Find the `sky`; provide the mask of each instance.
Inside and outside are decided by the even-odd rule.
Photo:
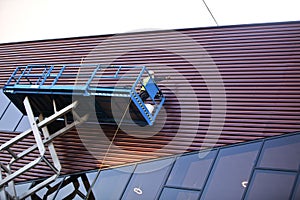
[[[98,0],[0,0],[0,43],[14,42],[47,39],[120,33],[153,30],[217,26],[204,4],[202,0]],[[205,1],[220,26],[225,25],[244,24],[287,21],[295,21],[300,20],[300,0],[205,0]]]

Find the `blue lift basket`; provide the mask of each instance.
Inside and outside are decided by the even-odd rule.
[[[69,64],[67,65],[30,65],[17,67],[3,88],[3,91],[14,104],[26,115],[26,111],[22,102],[27,95],[30,98],[35,116],[42,114],[47,117],[51,115],[55,109],[59,110],[72,103],[74,99],[79,100],[79,107],[81,113],[95,111],[99,123],[116,123],[122,119],[125,123],[135,123],[145,125],[153,125],[158,114],[164,103],[165,99],[164,95],[159,95],[160,91],[155,81],[150,75],[145,66],[108,66],[97,64]],[[143,102],[139,95],[140,90],[143,86],[150,97]],[[129,114],[123,119],[123,113],[127,109]],[[148,83],[144,85],[143,80],[150,76]],[[55,101],[55,106],[52,102]]]

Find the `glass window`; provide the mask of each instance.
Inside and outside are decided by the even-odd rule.
[[[92,184],[96,177],[98,173],[98,171],[94,171],[90,172],[87,172],[86,175],[89,183]]]
[[[0,93],[0,120],[3,113],[7,107],[10,102],[10,101],[3,92],[1,88]]]
[[[199,191],[187,190],[171,188],[164,188],[162,193],[159,199],[162,200],[198,200],[200,193]]]
[[[29,121],[27,116],[24,115],[22,119],[21,120],[21,121],[15,131],[20,132],[22,132],[28,130],[30,127]]]
[[[247,192],[246,199],[250,200],[265,199],[290,199],[291,194],[293,185],[296,177],[296,173],[278,171],[256,170],[253,176],[251,183]]]
[[[10,104],[8,108],[4,114],[0,121],[0,130],[3,131],[14,131],[22,116],[22,114],[17,108],[14,104]]]
[[[203,188],[204,183],[207,177],[209,171],[214,160],[216,155],[216,151],[207,151],[209,152],[204,152],[196,153],[189,155],[185,155],[177,158],[173,168],[168,179],[167,184],[168,186],[181,187],[200,189]]]
[[[17,196],[23,195],[30,187],[32,183],[30,182],[26,182],[28,183],[16,184],[15,189],[16,187],[16,192]],[[12,194],[13,193],[12,189],[11,191],[9,187],[5,189],[7,190],[7,191]],[[1,198],[1,194],[0,196]]]
[[[120,199],[121,196],[128,182],[133,171],[135,166],[131,164],[131,166],[122,167],[111,169],[101,171],[93,187],[92,191],[95,198],[100,200],[101,199],[111,200]],[[93,182],[94,178],[88,178]]]
[[[81,192],[84,195],[86,195],[88,191],[90,188],[90,183],[85,173],[84,174],[80,174],[78,180],[78,181],[80,185],[78,189],[80,193]]]
[[[296,134],[298,135],[294,135],[286,137],[276,138],[278,139],[267,140],[264,145],[262,151],[258,164],[259,167],[266,168],[274,168],[281,169],[296,170],[296,172],[299,168],[300,162],[300,134]]]
[[[53,199],[56,194],[58,189],[61,184],[61,183],[63,180],[63,178],[59,178],[57,179],[52,183],[48,186],[44,187],[31,196],[33,200],[34,199]]]
[[[206,200],[225,199],[229,199],[233,200],[237,199],[241,199],[246,185],[249,178],[255,161],[257,156],[258,151],[261,145],[261,141],[256,143],[254,143],[227,148],[221,149],[212,170],[207,183],[202,194],[201,199]]]
[[[298,180],[294,190],[294,194],[292,199],[297,200],[299,200],[300,198],[300,176],[298,176]]]
[[[132,200],[139,199],[137,200],[144,199],[155,199],[160,189],[163,182],[165,181],[166,175],[170,168],[174,159],[163,159],[165,160],[161,160],[145,163],[139,164],[136,169],[128,185],[122,198],[124,200],[128,200],[128,199]]]
[[[56,200],[67,199],[78,200],[82,200],[82,198],[78,195],[81,194],[82,194],[79,189],[80,188],[80,184],[77,176],[70,176],[66,178],[65,179],[62,185],[61,185],[59,190],[55,198]]]

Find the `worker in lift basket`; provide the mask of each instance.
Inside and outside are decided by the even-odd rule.
[[[150,70],[149,69],[149,74],[151,75],[147,77],[143,79],[143,85],[140,90],[140,96],[143,102],[144,101],[149,97],[149,95],[144,86],[146,86],[148,83],[150,79],[150,77],[151,76],[152,79],[156,82],[166,79],[167,79],[171,78],[169,76],[165,78],[160,78],[158,79],[154,77],[154,71]],[[158,97],[162,96],[162,93],[160,89],[157,95]]]

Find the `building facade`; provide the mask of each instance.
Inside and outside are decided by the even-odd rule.
[[[44,188],[27,198],[36,199],[86,199],[220,199],[299,199],[299,188],[300,138],[298,132],[300,128],[299,116],[300,112],[300,22],[283,22],[279,23],[228,26],[131,33],[0,44],[0,87],[3,87],[17,66],[25,66],[30,64],[48,65],[72,64],[77,65],[95,63],[105,65],[145,66],[162,79],[158,83],[166,98],[164,106],[153,126],[142,127],[135,124],[126,124],[114,123],[100,124],[90,120],[76,127],[55,141],[54,145],[62,165],[61,176],[47,188]],[[27,116],[20,112],[1,90],[0,123],[0,144],[3,144],[30,127]],[[25,191],[50,175],[45,166],[41,165],[16,178],[17,193]],[[14,148],[17,153],[35,143],[33,137],[29,137]],[[32,156],[26,157],[15,166],[14,170],[30,161],[37,155],[35,151]],[[7,154],[1,152],[0,163],[6,163],[10,159]],[[78,73],[89,69],[81,69]]]

